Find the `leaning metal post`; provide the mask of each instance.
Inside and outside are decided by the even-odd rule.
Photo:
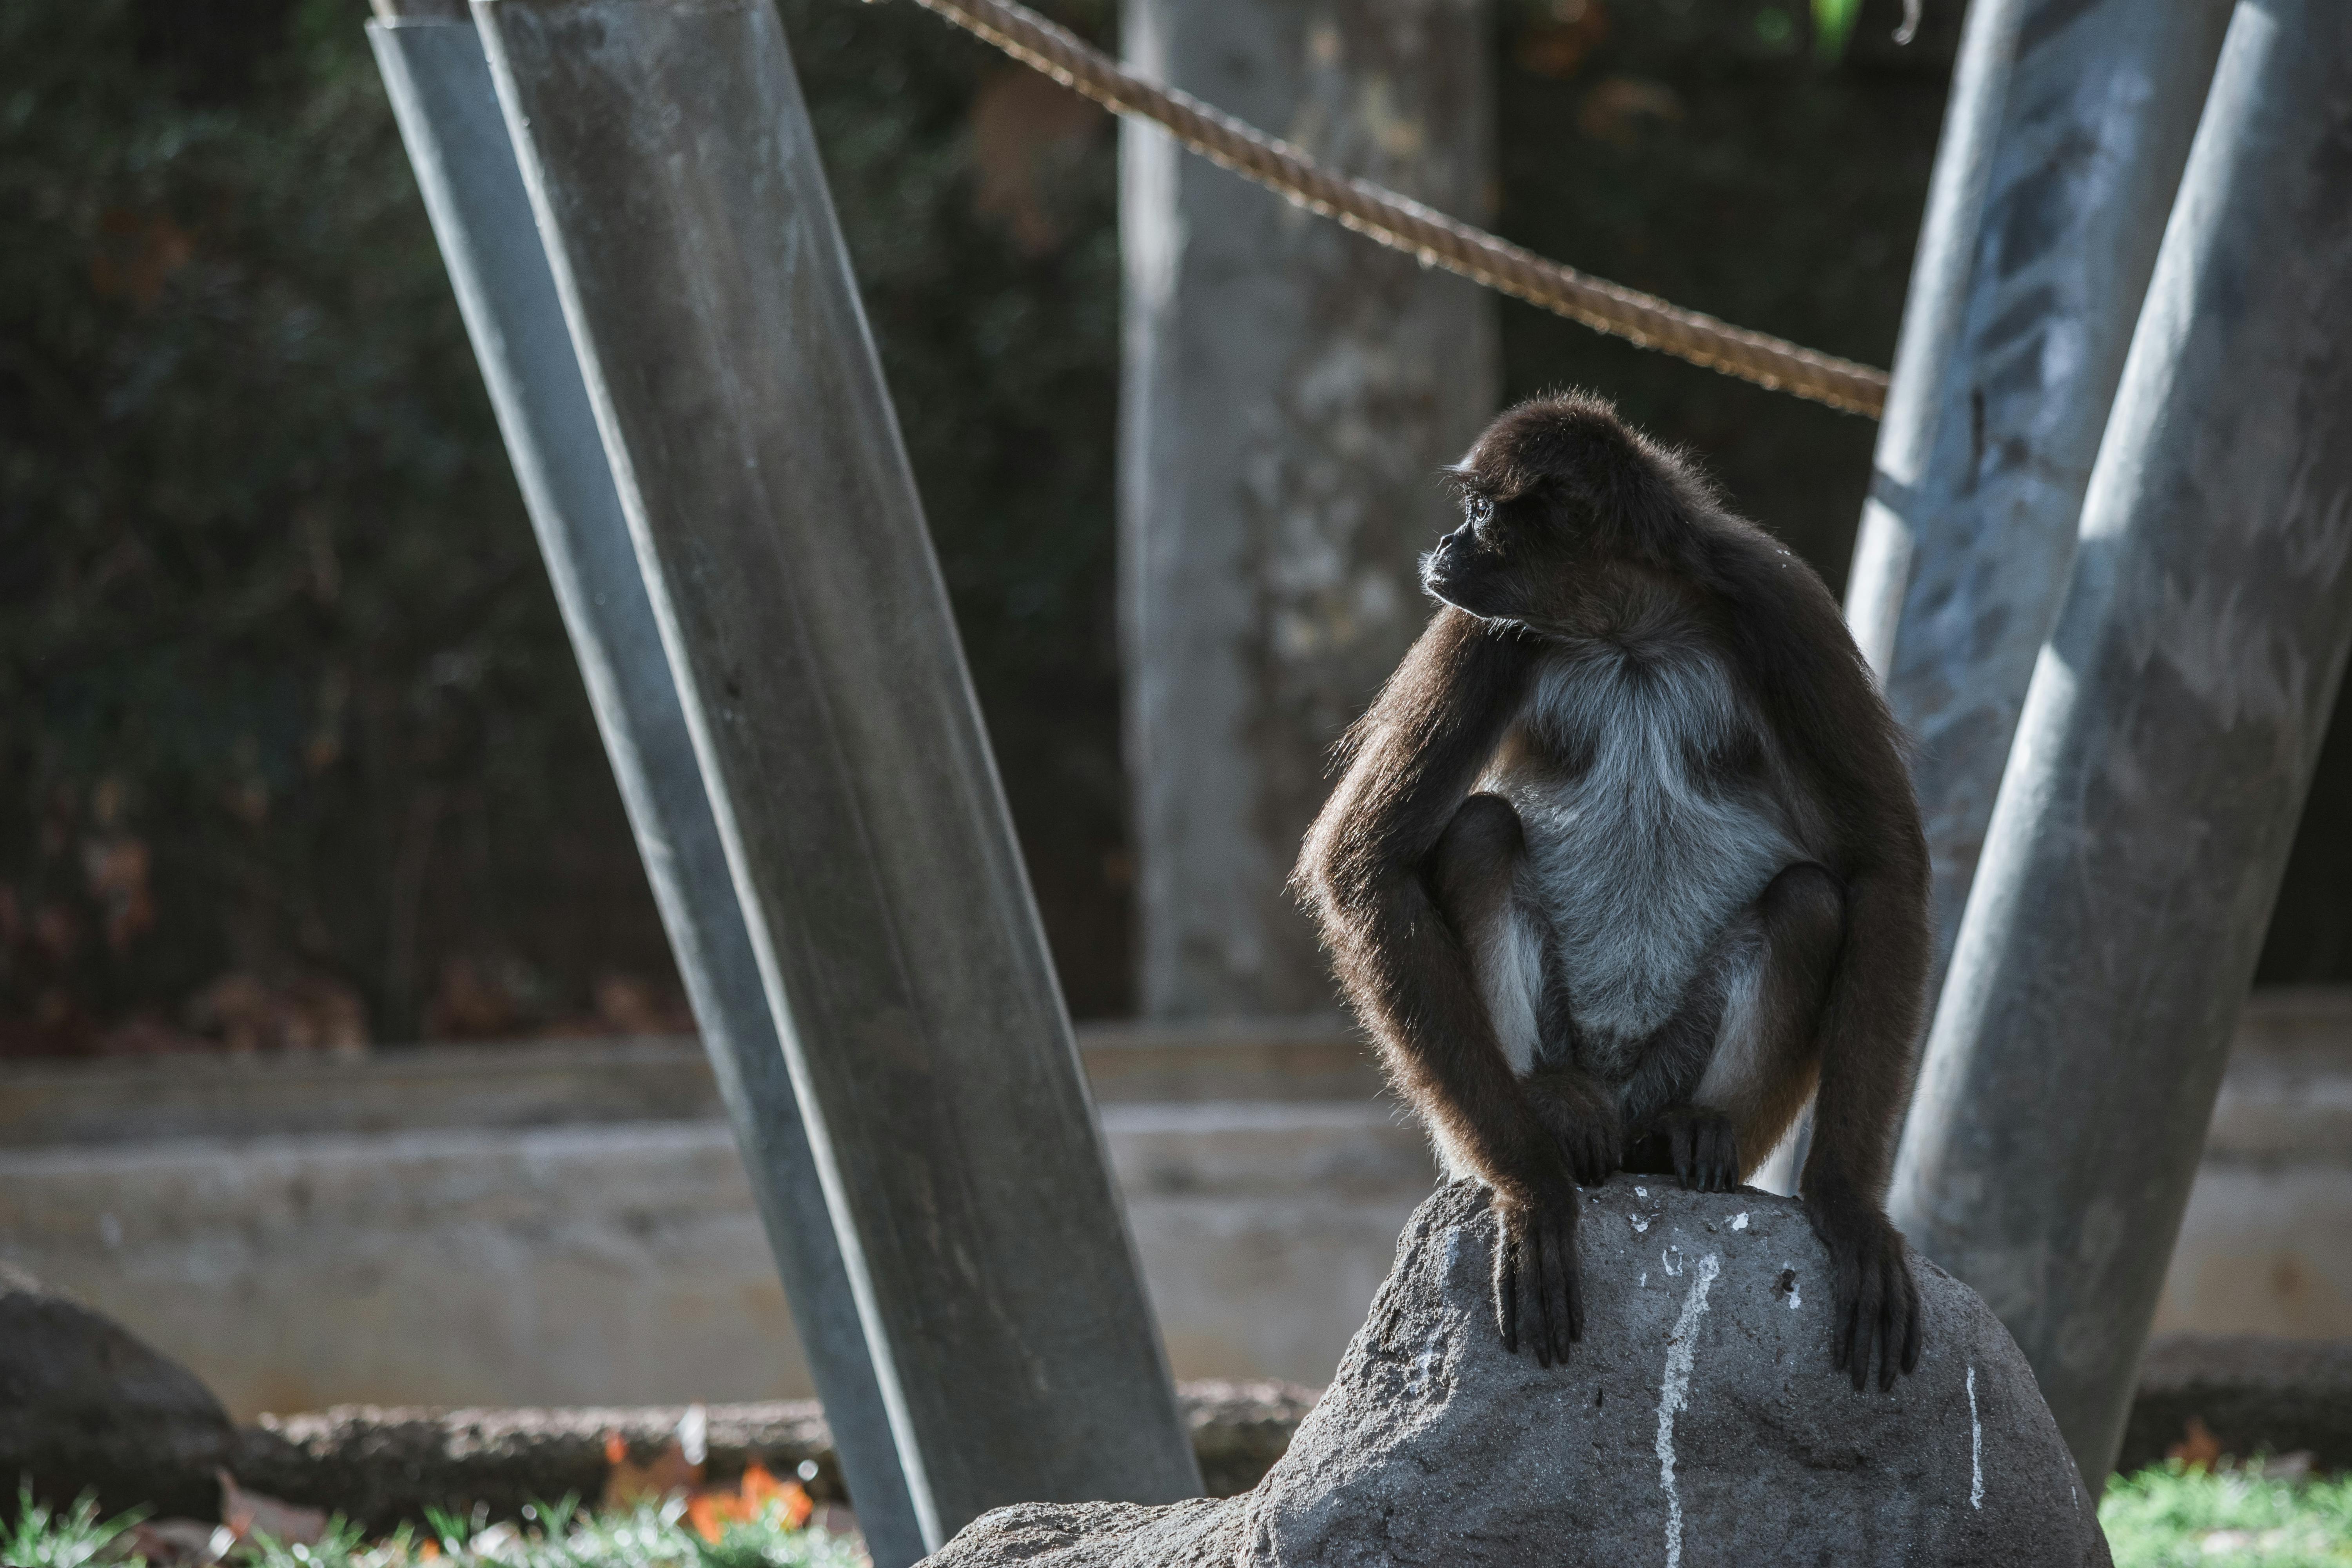
[[[824,1194],[678,699],[473,19],[451,3],[421,16],[414,1],[377,0],[383,17],[369,34],[508,447],[641,854],[722,1093],[868,1548],[879,1568],[911,1563],[924,1550]]]
[[[474,6],[641,564],[818,1163],[924,1540],[935,1545],[986,1508],[1026,1500],[1172,1500],[1197,1492],[1199,1481],[791,61],[770,0],[490,0]]]
[[[1916,741],[1911,758],[1933,868],[1933,1000],[1961,916],[2025,688],[2065,586],[2083,494],[2230,11],[2228,0],[1977,0],[1968,10],[1846,593],[1846,617],[1899,720]],[[1755,1179],[1770,1190],[1793,1191],[1810,1136],[1810,1116]]]
[[[2026,687],[2064,589],[2085,487],[2230,12],[2226,0],[1977,0],[1969,12],[1847,594],[1847,616],[1897,716],[1917,741],[1912,764],[1932,855],[1938,976],[1958,927]]]
[[[2132,1386],[2222,1070],[2352,638],[2352,8],[2336,0],[2242,0],[2231,25],[2087,490],[2071,585],[2032,679],[1895,1173],[1893,1210],[1922,1248],[1982,1293],[2024,1348],[2087,1481],[2095,1490],[2115,1458]]]

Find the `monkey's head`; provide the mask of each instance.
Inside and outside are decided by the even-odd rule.
[[[1450,473],[1463,497],[1463,521],[1421,560],[1423,586],[1432,596],[1479,617],[1538,626],[1577,619],[1576,609],[1611,564],[1631,561],[1666,564],[1688,532],[1690,513],[1711,503],[1704,485],[1681,460],[1624,426],[1609,402],[1588,394],[1570,393],[1524,402],[1498,416]]]

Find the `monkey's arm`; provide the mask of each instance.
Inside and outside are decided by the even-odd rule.
[[[1533,648],[1517,636],[1449,607],[1437,616],[1349,739],[1349,768],[1308,835],[1294,880],[1318,923],[1344,989],[1379,1043],[1392,1076],[1451,1150],[1493,1188],[1503,1236],[1496,1265],[1496,1310],[1506,1343],[1516,1349],[1520,1312],[1527,1313],[1539,1361],[1563,1360],[1582,1328],[1574,1244],[1577,1195],[1572,1174],[1509,1068],[1480,998],[1468,954],[1430,895],[1422,869],[1521,705],[1532,668]]]
[[[1846,879],[1848,919],[1822,1015],[1820,1078],[1811,1148],[1801,1178],[1801,1194],[1838,1270],[1837,1363],[1851,1369],[1857,1389],[1865,1384],[1876,1352],[1882,1389],[1892,1386],[1897,1363],[1906,1373],[1916,1370],[1921,1346],[1918,1289],[1905,1262],[1903,1239],[1885,1215],[1883,1205],[1907,1097],[1928,952],[1925,846],[1904,842],[1919,832],[1916,813],[1907,823],[1885,822],[1877,854],[1857,861]]]
[[[1801,773],[1805,774],[1827,837],[1821,858],[1843,884],[1846,920],[1831,971],[1818,1032],[1821,1068],[1811,1148],[1801,1178],[1801,1196],[1836,1269],[1835,1355],[1862,1388],[1877,1356],[1882,1388],[1916,1367],[1920,1345],[1919,1295],[1883,1205],[1909,1089],[1930,951],[1927,852],[1915,796],[1897,747],[1895,728],[1828,594],[1809,573],[1773,571],[1765,600],[1769,615],[1749,624],[1747,652]]]

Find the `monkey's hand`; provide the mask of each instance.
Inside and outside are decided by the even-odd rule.
[[[1531,1342],[1539,1365],[1567,1364],[1570,1344],[1583,1336],[1583,1308],[1576,1239],[1580,1193],[1564,1168],[1528,1186],[1496,1189],[1493,1205],[1499,1222],[1495,1260],[1494,1296],[1498,1325],[1506,1350],[1516,1354],[1523,1335]]]
[[[1874,1201],[1839,1182],[1808,1183],[1804,1199],[1809,1220],[1830,1253],[1834,1277],[1833,1352],[1835,1365],[1850,1372],[1857,1392],[1866,1387],[1874,1354],[1880,1364],[1880,1390],[1892,1389],[1898,1365],[1906,1375],[1916,1371],[1921,1349],[1921,1300],[1905,1255],[1904,1240]]]
[[[1659,1113],[1654,1125],[1667,1143],[1675,1171],[1687,1190],[1726,1192],[1738,1184],[1740,1166],[1734,1123],[1720,1110],[1692,1106],[1677,1106]]]
[[[1614,1096],[1581,1072],[1554,1069],[1534,1072],[1521,1084],[1529,1105],[1570,1169],[1577,1183],[1588,1186],[1600,1185],[1623,1163],[1624,1131],[1622,1118]]]

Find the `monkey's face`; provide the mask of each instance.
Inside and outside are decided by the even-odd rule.
[[[1444,602],[1481,618],[1540,624],[1557,616],[1559,591],[1573,569],[1569,542],[1556,518],[1536,499],[1524,497],[1500,502],[1489,495],[1470,489],[1464,497],[1464,521],[1421,559],[1423,590]]]

